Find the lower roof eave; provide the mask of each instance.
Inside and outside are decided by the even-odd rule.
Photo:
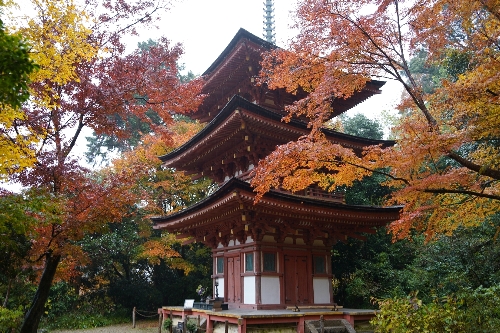
[[[155,229],[165,229],[171,232],[181,232],[195,228],[204,228],[210,225],[219,224],[223,221],[239,221],[249,223],[255,222],[254,216],[261,218],[288,221],[292,221],[296,225],[302,225],[306,228],[310,227],[337,228],[356,228],[363,229],[383,226],[398,219],[402,206],[385,207],[348,205],[310,197],[301,196],[275,191],[271,191],[265,194],[259,202],[254,204],[256,194],[248,183],[235,178],[233,178],[222,185],[215,193],[194,205],[176,213],[165,216],[151,217]]]

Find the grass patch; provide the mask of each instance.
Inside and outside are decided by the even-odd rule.
[[[123,312],[119,312],[115,313],[103,315],[101,314],[95,314],[69,313],[61,316],[54,320],[43,320],[40,325],[40,328],[49,330],[68,329],[86,329],[106,326],[130,322],[130,315]]]

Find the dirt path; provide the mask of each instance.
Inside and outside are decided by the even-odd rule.
[[[115,325],[103,327],[89,329],[71,330],[55,330],[50,333],[158,333],[158,321],[141,322],[136,323],[136,328],[133,328],[131,323]]]

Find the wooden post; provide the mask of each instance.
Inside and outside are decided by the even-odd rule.
[[[198,332],[202,331],[200,329],[200,315],[198,315],[197,318],[197,332]]]
[[[262,299],[261,294],[262,296],[261,287],[261,256],[260,247],[253,252],[254,254],[254,259],[255,279],[255,299],[256,297],[255,301],[258,305],[262,304]]]
[[[172,333],[173,331],[173,317],[172,310],[170,310],[169,317],[171,321],[172,324],[171,325],[169,331],[169,333]]]
[[[320,317],[320,333],[324,333],[324,319],[322,314]]]
[[[228,333],[228,320],[225,320],[225,333]]]
[[[183,322],[184,320],[184,326],[183,333],[186,333],[187,331],[187,327],[188,317],[187,315],[185,316]]]
[[[136,328],[136,307],[134,307],[133,310],[132,316],[133,324],[133,328]]]
[[[161,333],[162,325],[162,311],[159,312],[158,327],[158,333]]]
[[[214,322],[212,321],[210,316],[207,317],[206,326],[206,333],[213,333],[213,330]]]

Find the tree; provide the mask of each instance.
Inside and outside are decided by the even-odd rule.
[[[351,117],[341,116],[343,128],[344,132],[351,135],[358,136],[366,138],[375,139],[382,139],[384,133],[381,125],[376,121],[370,119],[360,113],[358,113]]]
[[[29,56],[28,45],[19,36],[6,33],[2,22],[0,19],[0,54],[2,61],[0,64],[1,79],[0,84],[0,101],[2,108],[9,106],[12,108],[17,108],[28,98],[29,94],[28,89],[29,75],[36,67]]]
[[[19,194],[12,193],[5,191],[0,191],[0,252],[3,254],[0,259],[0,285],[5,288],[0,289],[3,297],[2,306],[7,307],[10,302],[11,293],[15,286],[16,282],[22,280],[25,276],[30,274],[32,270],[25,267],[29,265],[29,252],[31,248],[31,240],[36,237],[33,232],[37,224],[37,217],[43,215],[46,220],[51,221],[58,220],[59,203],[48,196],[44,193],[36,190],[27,190]],[[22,304],[15,303],[14,308]]]
[[[30,165],[34,162],[33,153],[29,146],[36,138],[31,136],[29,137],[18,135],[15,137],[19,144],[14,144],[5,134],[11,127],[16,118],[23,118],[23,113],[18,108],[29,98],[29,90],[28,85],[30,81],[30,74],[38,67],[30,57],[28,43],[18,34],[11,34],[6,31],[2,20],[0,18],[0,132],[0,179],[4,179],[14,169],[21,169]],[[0,2],[0,11],[4,3]]]
[[[30,74],[38,67],[30,57],[30,47],[26,40],[19,34],[11,34],[6,31],[2,20],[0,19],[0,86],[0,106],[4,112],[6,107],[10,107],[11,111],[20,107],[22,103],[28,99],[29,95],[29,90],[28,85],[30,81]],[[0,11],[4,4],[2,0],[0,3]]]
[[[154,133],[154,129],[150,125],[152,122],[157,128],[163,124],[162,118],[152,109],[148,109],[145,114],[148,118],[148,122],[132,114],[124,117],[117,113],[111,116],[115,122],[115,126],[129,134],[126,138],[120,137],[113,133],[102,133],[98,135],[94,133],[93,136],[86,137],[87,141],[87,150],[85,154],[88,163],[96,164],[100,162],[109,162],[113,157],[113,153],[122,153],[131,150],[140,145],[142,136]],[[138,43],[138,49],[142,52],[147,52],[154,47],[158,47],[158,43],[150,38],[148,41]],[[186,83],[196,79],[195,75],[190,71],[185,76],[179,73],[185,68],[179,65],[177,75],[180,83]],[[173,121],[181,120],[186,121],[193,121],[181,114],[173,114]],[[145,105],[145,99],[139,99],[138,103]]]
[[[194,182],[190,177],[164,166],[157,156],[162,155],[185,142],[203,127],[199,123],[182,119],[178,119],[171,127],[173,143],[171,147],[154,135],[142,135],[135,149],[123,151],[118,159],[113,162],[113,167],[120,170],[128,170],[127,174],[135,174],[135,190],[143,193],[140,207],[132,207],[119,225],[107,224],[112,233],[105,231],[88,234],[81,242],[92,263],[81,268],[82,274],[81,282],[89,294],[103,284],[107,286],[105,293],[116,305],[130,309],[134,306],[151,310],[161,305],[163,300],[179,302],[195,292],[195,284],[208,275],[211,264],[211,252],[198,245],[182,246],[173,234],[153,230],[148,216],[172,213],[202,199],[208,195],[213,187],[210,181],[206,179]]]
[[[400,218],[389,227],[396,238],[409,237],[412,229],[424,232],[428,240],[438,234],[450,233],[460,225],[471,226],[479,225],[486,217],[496,213],[500,207],[500,159],[498,103],[498,37],[500,30],[497,1],[397,1],[337,1],[303,0],[297,10],[297,26],[299,33],[288,49],[269,52],[264,61],[261,81],[273,88],[285,88],[292,93],[300,87],[311,93],[306,98],[288,107],[289,117],[304,115],[310,118],[311,133],[298,141],[280,147],[257,166],[253,184],[260,195],[278,185],[295,192],[315,182],[327,190],[334,190],[337,186],[350,185],[356,180],[375,172],[384,174],[391,180],[386,183],[397,189],[388,203],[405,205]],[[397,145],[388,148],[374,147],[365,150],[363,156],[358,156],[350,150],[326,141],[319,130],[334,113],[334,99],[349,98],[373,77],[394,79],[403,86],[406,94],[399,107],[403,112],[401,122],[394,130],[397,137]],[[410,66],[410,58],[422,50],[428,53],[427,64],[443,62],[447,71],[433,93],[426,93]]]
[[[108,222],[119,222],[130,207],[141,200],[141,192],[134,189],[133,182],[135,173],[130,170],[104,171],[94,177],[88,177],[89,171],[79,165],[74,153],[77,142],[84,129],[92,129],[96,134],[109,133],[124,139],[128,134],[124,129],[116,128],[112,116],[117,114],[123,117],[133,115],[148,123],[159,137],[166,141],[170,140],[169,126],[172,122],[172,113],[184,113],[196,108],[203,98],[199,93],[202,81],[196,80],[183,85],[179,82],[176,63],[182,52],[180,45],[172,45],[164,38],[146,52],[136,51],[126,55],[123,37],[135,32],[137,25],[150,23],[168,6],[167,1],[86,1],[83,8],[73,1],[32,0],[35,16],[24,18],[24,24],[16,27],[32,44],[32,58],[41,67],[32,77],[30,103],[23,105],[25,119],[17,119],[8,134],[10,141],[16,142],[16,133],[31,133],[41,138],[35,152],[36,162],[34,167],[16,174],[12,177],[26,186],[43,189],[63,202],[62,219],[56,223],[39,224],[32,255],[43,262],[43,270],[36,294],[21,328],[22,333],[35,333],[38,325],[48,293],[58,267],[63,266],[69,273],[82,254],[74,243],[90,232],[95,232]],[[162,120],[161,124],[154,124],[145,113],[151,108]]]

